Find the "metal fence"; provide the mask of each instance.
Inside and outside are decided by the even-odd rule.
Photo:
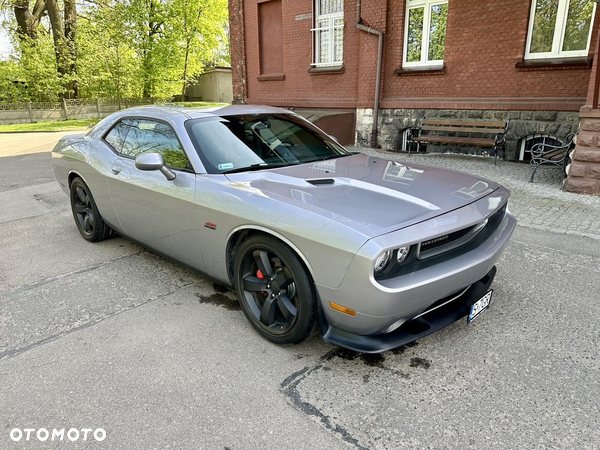
[[[29,123],[45,121],[54,121],[74,119],[101,119],[119,110],[135,106],[166,102],[165,100],[153,99],[122,99],[118,101],[114,99],[66,99],[59,102],[16,102],[12,103],[4,102],[0,102],[0,124],[6,124]]]

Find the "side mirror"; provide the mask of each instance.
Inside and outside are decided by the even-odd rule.
[[[145,153],[138,155],[135,159],[135,165],[137,169],[145,171],[150,171],[159,170],[168,180],[172,180],[176,178],[176,175],[169,169],[165,165],[165,161],[163,155],[159,153]]]

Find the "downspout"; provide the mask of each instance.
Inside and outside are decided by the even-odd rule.
[[[362,24],[361,9],[361,0],[357,0],[357,20],[355,24],[356,28],[369,34],[376,35],[378,36],[378,53],[376,78],[375,95],[373,111],[373,125],[371,135],[371,148],[377,148],[377,137],[378,119],[379,107],[380,91],[383,57],[383,51],[384,33],[377,29]]]

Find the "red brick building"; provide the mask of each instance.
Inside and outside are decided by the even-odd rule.
[[[560,139],[578,128],[580,109],[594,100],[595,84],[592,67],[597,45],[600,18],[593,0],[362,0],[362,4],[345,0],[229,0],[234,102],[275,105],[285,107],[343,113],[334,122],[346,124],[357,144],[402,149],[403,131],[421,117],[439,117],[489,119],[512,119],[508,137],[508,158],[527,160],[529,145],[542,139]],[[600,191],[599,159],[574,166],[587,184],[583,191]],[[381,79],[377,106],[376,95],[380,40],[381,44]],[[372,136],[373,116],[377,116],[377,135]],[[589,146],[599,144],[594,136]],[[589,176],[598,173],[598,180]]]

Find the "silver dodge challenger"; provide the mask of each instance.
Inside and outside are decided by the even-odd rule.
[[[262,106],[232,106],[208,109],[165,107],[125,109],[102,120],[89,133],[66,136],[53,149],[53,165],[58,182],[70,199],[75,224],[85,240],[96,243],[118,233],[198,271],[206,277],[235,290],[246,318],[261,335],[277,344],[299,344],[319,328],[326,342],[360,352],[379,353],[421,338],[466,316],[469,323],[487,309],[492,297],[491,285],[496,272],[495,264],[515,228],[516,220],[507,208],[509,191],[493,182],[467,174],[382,159],[348,151],[334,139],[292,111]]]

